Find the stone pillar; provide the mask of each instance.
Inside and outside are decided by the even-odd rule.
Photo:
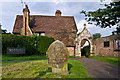
[[[96,56],[96,55],[95,52],[96,54],[95,49],[95,45],[91,45],[90,50],[90,56]]]
[[[77,56],[81,57],[81,47],[80,46],[82,45],[79,45],[78,50],[79,55]]]
[[[77,57],[81,57],[81,50],[80,45],[77,45],[77,52],[75,56]]]
[[[77,55],[78,51],[78,46],[76,42],[75,53],[75,57]]]

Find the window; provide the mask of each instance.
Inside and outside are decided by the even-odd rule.
[[[37,36],[45,36],[45,32],[37,32],[37,34],[36,32]]]
[[[109,41],[104,41],[104,47],[109,47]]]
[[[120,40],[114,40],[114,50],[120,50]]]
[[[40,33],[41,36],[45,36],[45,33]]]

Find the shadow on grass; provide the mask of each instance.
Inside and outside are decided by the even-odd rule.
[[[35,74],[39,73],[39,75],[35,78],[39,78],[45,75],[49,72],[52,72],[52,68],[51,67],[47,67],[49,68],[45,71],[41,71],[33,73]],[[70,70],[72,67],[72,66],[69,62],[68,65],[68,71],[70,75]]]
[[[39,73],[39,76],[38,74],[37,78],[40,77],[41,77],[47,73],[47,71],[41,71],[37,73]]]
[[[39,78],[45,75],[49,72],[52,72],[52,68],[51,67],[47,67],[49,68],[45,71],[41,71],[33,73],[35,74],[39,73],[39,75],[35,78]]]

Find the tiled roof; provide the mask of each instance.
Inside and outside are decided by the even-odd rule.
[[[77,32],[77,29],[75,21],[73,16],[50,16],[34,15],[30,15],[30,20],[29,25],[33,33],[34,32],[45,32],[46,36],[51,36],[55,38],[56,39],[63,41],[66,45],[73,46],[74,44],[75,37]],[[22,15],[18,15],[17,14],[16,19],[13,31],[14,35],[16,33],[20,33],[20,31],[23,26],[23,17]]]

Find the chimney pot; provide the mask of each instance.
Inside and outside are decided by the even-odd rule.
[[[28,6],[26,5],[25,6],[28,10]]]
[[[62,12],[59,10],[57,10],[55,14],[57,16],[61,16]]]
[[[29,12],[30,14],[29,8],[28,10],[28,5],[25,4],[25,9],[24,7],[23,12]]]

